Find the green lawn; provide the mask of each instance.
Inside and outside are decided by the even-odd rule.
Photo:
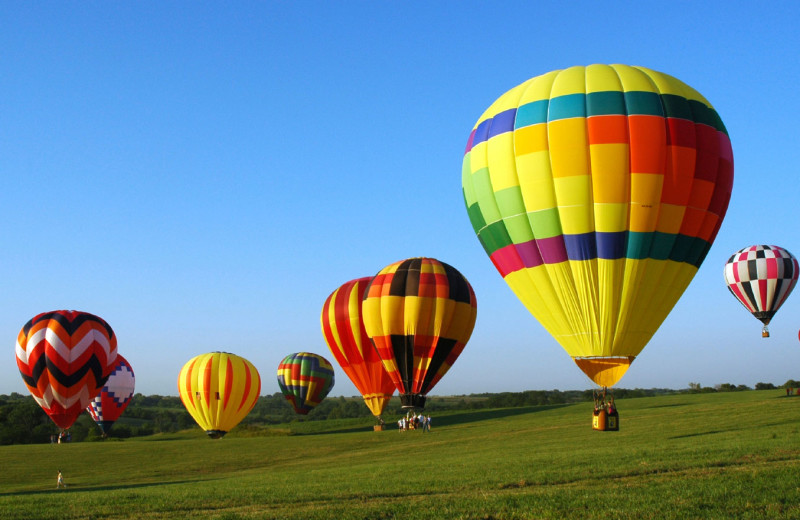
[[[368,431],[364,421],[326,421],[327,433],[320,424],[302,423],[277,427],[273,435],[256,437],[230,435],[219,441],[208,440],[201,431],[136,439],[64,445],[0,446],[0,519],[148,519],[159,518],[396,519],[669,518],[800,518],[800,397],[786,398],[781,390],[669,396],[620,400],[621,430],[615,433],[591,431],[591,404],[462,412],[433,416],[433,432]],[[69,489],[55,491],[56,472],[60,467]]]

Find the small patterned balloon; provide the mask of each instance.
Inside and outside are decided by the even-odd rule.
[[[334,385],[334,371],[332,365],[324,358],[316,354],[304,352],[287,355],[278,366],[277,378],[281,391],[293,407],[296,413],[306,415],[326,397]]]
[[[800,271],[797,260],[788,250],[772,245],[754,245],[742,249],[733,254],[724,266],[724,278],[729,290],[745,307],[751,313],[764,324],[762,335],[769,338],[768,324],[788,297],[797,282]]]

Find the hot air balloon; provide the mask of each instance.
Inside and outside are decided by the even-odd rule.
[[[787,250],[773,245],[755,245],[739,250],[730,257],[724,267],[724,278],[729,290],[745,307],[750,312],[763,323],[762,337],[769,337],[768,324],[794,288],[800,272],[797,259]]]
[[[105,438],[112,426],[121,415],[127,407],[134,394],[135,378],[132,368],[128,362],[122,355],[118,354],[113,368],[105,384],[98,395],[91,401],[86,409],[103,433]]]
[[[334,373],[332,365],[324,358],[316,354],[303,352],[287,355],[278,366],[277,377],[279,386],[286,399],[290,402],[296,413],[306,415],[323,400],[334,386]]]
[[[594,382],[604,388],[616,384],[659,327],[690,282],[715,239],[727,209],[733,182],[733,157],[730,139],[718,114],[701,94],[672,76],[644,68],[621,65],[591,65],[558,70],[532,78],[504,94],[479,118],[469,137],[462,166],[463,195],[472,226],[492,262],[519,299]]]
[[[432,258],[413,258],[393,263],[381,270],[370,283],[362,305],[363,319],[367,335],[371,338],[384,365],[400,395],[402,405],[407,408],[424,408],[426,396],[451,367],[464,348],[471,335],[476,320],[477,306],[474,292],[466,278],[452,266]]]
[[[112,329],[102,318],[85,312],[60,310],[39,314],[26,323],[19,333],[16,345],[16,361],[24,382],[36,401],[59,428],[67,430],[89,403],[100,391],[113,368],[117,355],[117,339]]]
[[[333,292],[325,301],[321,315],[321,321],[323,336],[335,359],[362,395],[366,404],[372,413],[379,419],[395,388],[393,383],[365,330],[362,317],[361,306],[367,287],[373,277],[364,277],[347,282]]]
[[[260,394],[261,382],[258,370],[247,360],[234,354],[222,352],[213,352],[196,356],[187,362],[180,371],[178,382],[178,389],[181,400],[189,413],[211,438],[218,439],[222,437],[237,425],[254,407]]]

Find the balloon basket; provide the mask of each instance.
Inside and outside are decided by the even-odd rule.
[[[373,425],[373,430],[377,432],[378,431],[384,431],[384,426],[383,424]]]
[[[595,390],[593,393],[595,405],[592,418],[592,429],[600,431],[619,431],[619,415],[615,404],[613,395],[605,387],[600,391]]]
[[[596,410],[593,412],[592,423],[592,429],[600,431],[619,431],[619,415],[617,411],[609,413],[605,410]]]
[[[770,334],[768,329],[765,325],[762,329],[762,338],[769,338],[770,336]]]

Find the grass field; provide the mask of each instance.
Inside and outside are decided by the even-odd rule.
[[[327,432],[310,423],[278,428],[270,436],[250,437],[232,435],[214,442],[199,431],[118,441],[0,447],[0,519],[158,519],[162,518],[389,519],[418,519],[651,518],[655,519],[734,518],[800,518],[800,397],[786,398],[781,390],[652,397],[620,400],[621,431],[600,433],[590,429],[591,404],[462,412],[433,417],[433,432],[368,431],[369,421],[325,421]],[[62,469],[68,490],[55,491],[56,472]]]

